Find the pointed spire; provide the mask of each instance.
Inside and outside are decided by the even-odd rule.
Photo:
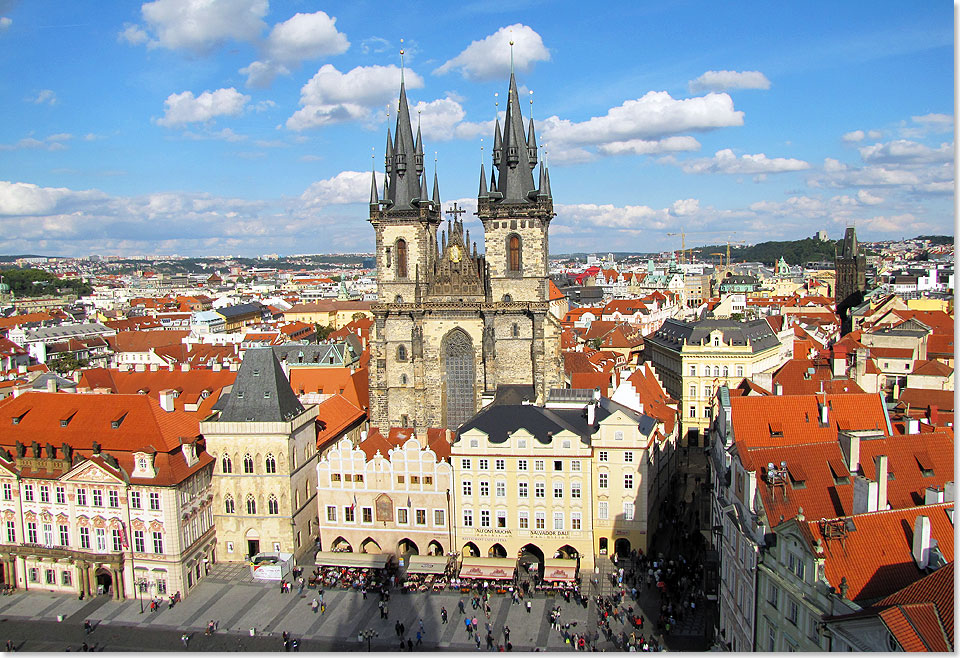
[[[538,197],[551,198],[548,169],[545,163],[541,161],[540,166],[539,184]]]
[[[386,173],[389,174],[392,172],[394,156],[392,138],[390,128],[388,127],[386,148],[385,153],[385,165]]]
[[[421,173],[420,195],[419,198],[421,204],[429,203],[429,198],[426,177],[425,173]]]
[[[396,210],[413,208],[411,202],[420,195],[420,174],[422,170],[422,158],[418,159],[418,154],[411,126],[408,103],[405,90],[405,84],[401,81],[395,136],[392,148],[388,146],[388,154],[392,167],[388,168],[389,180],[389,199]]]
[[[502,153],[502,142],[501,129],[499,120],[499,116],[496,119],[493,152],[493,163],[495,167],[499,167],[501,163]]]
[[[438,209],[441,205],[440,198],[439,187],[438,182],[438,178],[436,170],[435,171],[433,186],[433,190],[432,201]]]
[[[488,196],[484,166],[481,162],[480,180],[478,198],[487,198]]]
[[[535,193],[535,186],[532,172],[536,161],[535,131],[524,131],[523,120],[515,76],[511,73],[504,121],[501,132],[498,120],[495,129],[495,149],[494,164],[498,171],[498,190],[502,195],[503,201],[511,203],[527,203],[531,201],[531,194]],[[498,148],[501,155],[497,158]]]
[[[537,146],[534,123],[532,116],[529,121],[529,127],[527,137],[527,147],[529,164],[531,169],[537,164]]]
[[[414,148],[415,154],[416,170],[418,174],[422,173],[424,169],[424,157],[422,145],[420,123],[420,110],[418,110],[418,128]]]
[[[377,185],[375,171],[371,171],[371,191],[370,198],[369,202],[370,206],[379,206],[379,201]]]
[[[498,192],[497,186],[496,175],[496,168],[493,168],[491,172],[490,183],[490,192]]]

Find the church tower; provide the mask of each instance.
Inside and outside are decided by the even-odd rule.
[[[414,139],[405,91],[402,81],[394,139],[388,131],[386,158],[386,180],[382,198],[374,181],[371,185],[370,220],[376,232],[378,299],[372,309],[374,316],[370,369],[370,421],[375,427],[412,426],[419,432],[431,427],[457,428],[506,387],[534,402],[545,399],[550,388],[563,386],[559,341],[560,326],[549,312],[547,231],[553,212],[547,168],[540,164],[538,188],[534,183],[537,149],[533,122],[524,130],[515,79],[512,74],[504,126],[496,125],[493,167],[488,189],[482,165],[478,214],[483,225],[485,253],[480,254],[459,216],[464,212],[453,205],[439,241],[436,234],[441,225],[439,185],[435,174],[432,195],[428,197],[420,130]]]
[[[841,320],[841,336],[849,333],[852,328],[851,310],[862,303],[866,289],[866,256],[860,253],[854,227],[847,227],[845,233],[841,253],[835,257],[835,303],[836,311]]]

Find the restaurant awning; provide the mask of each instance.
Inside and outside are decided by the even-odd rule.
[[[544,572],[543,581],[548,582],[568,581],[572,582],[576,580],[577,560],[573,559],[568,559],[552,558],[544,560]]]
[[[366,568],[381,569],[386,567],[388,563],[394,556],[388,553],[361,553],[320,551],[316,554],[315,565],[320,566],[335,566],[351,568]]]
[[[508,558],[497,558],[463,557],[459,574],[461,578],[473,578],[493,580],[512,580],[516,567],[516,560]]]
[[[444,574],[448,561],[447,556],[411,555],[408,558],[407,574]]]

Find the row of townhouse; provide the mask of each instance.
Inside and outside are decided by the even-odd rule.
[[[598,557],[648,548],[647,527],[656,527],[658,505],[673,474],[677,427],[675,407],[663,392],[650,369],[623,383],[622,404],[588,390],[553,390],[545,406],[512,403],[506,394],[462,426],[456,435],[444,430],[430,430],[420,438],[410,429],[393,428],[386,436],[373,429],[358,446],[345,439],[325,453],[317,466],[320,536],[324,550],[379,553],[448,555],[454,553],[470,558],[514,559],[527,554],[541,563],[552,558],[578,559],[581,571],[591,571]],[[660,398],[649,395],[650,389],[660,390]],[[641,396],[650,404],[645,414]]]
[[[720,559],[716,637],[721,648],[734,651],[827,650],[865,649],[865,645],[842,630],[830,629],[833,622],[861,612],[953,559],[953,431],[927,425],[908,435],[903,425],[891,422],[882,397],[875,393],[755,395],[722,387],[717,395],[714,420],[711,426],[712,538]]]

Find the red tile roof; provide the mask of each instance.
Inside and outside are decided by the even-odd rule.
[[[565,295],[560,291],[552,280],[548,278],[548,289],[549,301],[554,301],[564,299]]]
[[[639,396],[640,401],[644,406],[644,413],[655,418],[664,424],[665,432],[670,435],[673,431],[678,419],[677,402],[668,395],[657,380],[655,373],[650,364],[646,362],[627,378]]]
[[[925,376],[948,377],[953,374],[953,369],[939,361],[933,360],[917,360],[914,365],[914,371],[910,374]]]
[[[887,596],[917,580],[923,575],[912,558],[912,544],[914,524],[917,517],[928,516],[931,524],[931,538],[936,539],[941,553],[948,562],[954,561],[954,529],[946,510],[954,507],[954,502],[897,510],[890,510],[852,516],[856,529],[847,533],[842,543],[835,539],[828,542],[824,536],[820,520],[804,522],[813,539],[820,539],[822,544],[826,579],[834,588],[839,588],[841,579],[845,577],[849,588],[847,596],[852,601],[867,603]]]
[[[182,339],[190,334],[190,330],[164,330],[160,331],[122,331],[113,336],[105,338],[114,352],[147,352],[153,349],[173,345],[178,345],[182,343]]]
[[[383,457],[387,457],[390,450],[401,446],[411,438],[417,438],[423,447],[429,447],[437,455],[438,461],[449,459],[450,451],[449,435],[446,430],[438,428],[428,428],[426,434],[426,440],[417,436],[413,428],[399,428],[393,427],[388,430],[388,435],[384,436],[377,428],[372,428],[368,433],[367,438],[358,445],[364,452],[368,460],[373,458],[378,451]]]
[[[782,386],[783,395],[802,395],[818,393],[822,391],[837,393],[864,393],[863,389],[855,382],[846,378],[834,380],[830,361],[824,358],[807,359],[795,358],[786,362],[773,376],[774,388],[778,384]]]
[[[947,643],[944,629],[941,624],[937,614],[937,608],[931,603],[915,603],[903,605],[892,606],[880,612],[879,616],[904,651],[925,651],[946,652],[951,650],[951,645]]]
[[[351,373],[351,368],[325,367],[298,367],[289,369],[290,384],[295,394],[300,395],[311,393],[317,393],[323,395],[342,395],[354,406],[362,410],[367,410],[369,406],[368,379],[368,370],[360,367]]]
[[[317,428],[317,450],[322,450],[333,441],[339,439],[345,431],[366,418],[366,413],[355,405],[342,395],[336,394],[325,400],[318,405]]]
[[[929,648],[925,650],[947,651],[952,650],[954,642],[954,561],[950,561],[947,565],[877,602],[874,607],[879,608],[886,606],[904,606],[926,604],[933,606],[942,626],[941,633],[945,633],[950,647],[937,649]],[[935,646],[939,635],[936,631],[928,626],[929,631],[921,638],[927,640],[928,646]],[[909,649],[900,641],[905,650],[923,650],[925,649]]]
[[[937,407],[941,411],[954,411],[954,391],[947,391],[928,389],[906,388],[901,391],[898,406],[906,407],[908,404],[911,408],[918,409],[928,409],[931,405]]]
[[[144,394],[159,401],[159,391],[173,388],[180,392],[174,400],[174,408],[182,412],[185,404],[201,404],[204,392],[209,396],[234,383],[237,373],[228,369],[217,371],[210,369],[195,369],[185,372],[179,370],[159,369],[155,371],[122,371],[115,369],[94,368],[83,370],[77,389],[109,389],[110,393],[125,394]]]
[[[878,429],[886,433],[887,423],[882,397],[877,394],[851,394],[740,396],[731,399],[732,418],[736,442],[749,448],[807,443],[827,443],[836,441],[838,427],[845,429]],[[825,400],[828,408],[828,424],[824,427],[820,427],[820,410],[818,404]],[[779,421],[783,427],[782,436],[773,436],[769,428],[770,421]]]
[[[39,312],[35,313],[30,313],[6,317],[0,317],[0,332],[2,332],[20,325],[29,323],[50,322],[54,320],[53,316],[46,312]]]

